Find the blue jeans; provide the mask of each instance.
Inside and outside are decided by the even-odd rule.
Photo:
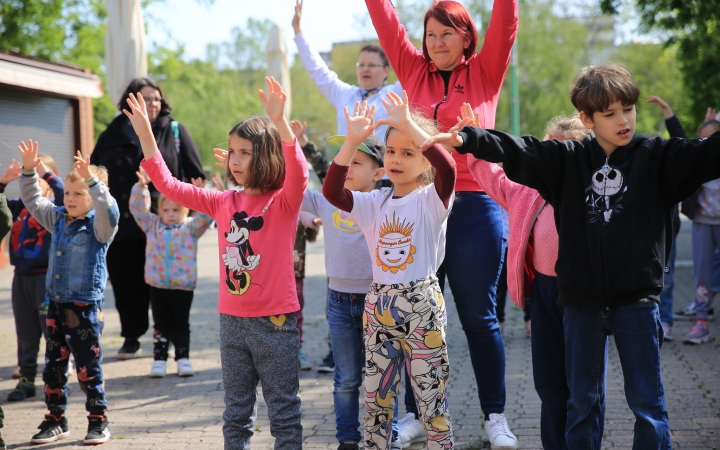
[[[503,413],[506,399],[505,380],[505,355],[504,344],[496,314],[496,290],[501,270],[506,242],[503,236],[502,218],[499,206],[486,193],[472,192],[459,192],[448,220],[445,260],[438,274],[440,285],[444,288],[444,276],[447,275],[462,327],[465,332],[483,414]]]
[[[333,397],[337,432],[336,437],[339,442],[359,442],[363,439],[359,429],[359,406],[360,390],[362,383],[362,368],[365,364],[363,318],[366,294],[340,293],[329,288],[327,312],[330,335],[336,366],[334,377]]]
[[[660,348],[663,342],[661,325],[657,303],[650,301],[640,301],[629,305],[610,308],[596,306],[565,306],[564,316],[566,369],[570,394],[567,414],[566,437],[568,449],[599,449],[596,443],[602,436],[602,418],[598,413],[597,405],[604,398],[605,388],[603,373],[605,369],[605,360],[608,332],[613,332],[624,378],[624,389],[627,402],[635,417],[633,449],[670,449],[672,445],[667,411],[664,399],[664,391],[661,373]]]
[[[667,265],[669,271],[664,274],[664,281],[663,288],[659,296],[660,300],[659,311],[661,322],[672,326],[674,322],[672,309],[673,303],[674,276],[675,262],[677,252],[676,245],[676,240],[674,237],[671,251]]]

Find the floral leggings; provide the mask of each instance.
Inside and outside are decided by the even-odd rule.
[[[366,298],[364,319],[366,363],[365,394],[366,415],[364,421],[366,449],[388,449],[394,401],[400,381],[402,363],[404,363],[409,374],[421,421],[425,429],[428,449],[453,449],[453,436],[446,388],[449,375],[449,362],[445,337],[447,320],[444,300],[435,277],[429,277],[404,284],[382,285],[373,283]]]

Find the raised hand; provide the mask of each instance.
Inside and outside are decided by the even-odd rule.
[[[273,121],[276,125],[284,119],[284,107],[286,99],[286,95],[277,81],[272,77],[264,77],[268,87],[267,93],[260,89],[259,94],[265,110],[267,114]]]
[[[292,23],[293,28],[296,35],[302,32],[301,26],[300,25],[302,12],[303,0],[296,0],[295,13],[293,18]]]
[[[38,142],[34,142],[30,139],[27,145],[23,141],[18,148],[20,152],[23,165],[23,168],[30,170],[35,169],[37,165],[41,162],[41,159],[37,156],[38,152]]]
[[[226,187],[223,179],[220,173],[216,171],[213,176],[211,180],[214,186],[218,191],[222,192],[226,190]]]
[[[304,147],[308,144],[309,140],[306,135],[307,126],[307,122],[301,122],[297,120],[291,120],[289,123],[291,129],[293,133],[296,137],[300,146]]]
[[[123,108],[123,113],[128,117],[136,133],[140,137],[148,133],[152,136],[152,129],[147,110],[144,98],[139,93],[136,95],[130,92],[128,99],[125,100],[129,106],[129,111]]]
[[[664,118],[671,118],[674,114],[671,108],[668,103],[667,103],[661,98],[657,96],[648,96],[645,103],[654,103],[658,105],[661,109],[663,113]]]
[[[406,91],[403,91],[403,95],[402,99],[398,94],[391,92],[386,95],[387,99],[382,99],[382,103],[388,113],[387,117],[378,121],[377,125],[386,125],[404,131],[407,125],[409,125],[412,120],[410,114],[408,97]]]
[[[438,144],[441,145],[449,151],[452,152],[454,148],[459,147],[464,143],[463,139],[459,136],[458,131],[464,127],[472,124],[472,119],[468,118],[465,118],[445,133],[440,133],[434,136],[429,137],[426,141],[419,145],[419,150],[424,151],[434,144]]]
[[[215,148],[213,150],[213,155],[216,160],[220,161],[215,163],[216,166],[220,168],[225,169],[227,168],[227,151],[223,149]]]
[[[709,107],[708,107],[706,112],[705,121],[714,120],[719,120],[718,116],[720,115],[713,108]]]
[[[4,184],[6,185],[15,180],[20,176],[22,168],[20,164],[13,159],[10,164],[5,170],[0,178],[0,183]]]
[[[138,178],[138,183],[136,184],[140,185],[147,186],[151,181],[145,170],[144,170],[141,166],[137,172],[136,170],[136,174]]]
[[[85,180],[92,178],[92,175],[89,169],[90,163],[90,157],[83,157],[79,149],[76,156],[74,156],[75,163],[72,168],[77,171],[80,176]]]
[[[347,140],[358,143],[362,142],[374,131],[377,126],[373,122],[375,111],[375,106],[368,107],[367,101],[363,101],[361,105],[360,101],[356,102],[352,117],[349,113],[347,107],[344,107],[344,111],[348,125],[348,129]]]
[[[204,179],[200,177],[196,178],[191,178],[191,184],[199,188],[205,188],[205,184],[206,184]]]
[[[469,103],[465,102],[461,107],[461,116],[457,117],[458,124],[453,127],[454,128],[459,126],[461,122],[465,119],[470,119],[472,123],[466,123],[463,127],[469,125],[476,127],[480,127],[478,118],[474,111],[473,111],[472,107]],[[462,128],[462,127],[459,127],[458,130]]]

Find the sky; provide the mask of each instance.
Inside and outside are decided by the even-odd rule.
[[[278,24],[282,29],[288,49],[291,53],[295,53],[294,32],[291,24],[294,13],[295,0],[216,0],[212,6],[201,5],[195,0],[168,0],[152,4],[144,12],[144,19],[148,28],[148,34],[146,44],[149,51],[155,43],[176,48],[175,43],[185,44],[186,56],[190,58],[204,58],[206,44],[230,41],[232,27],[245,25],[249,17],[260,19],[268,18]],[[303,8],[302,27],[304,32],[319,51],[329,51],[333,42],[357,40],[368,36],[370,32],[368,28],[364,28],[356,18],[364,16],[367,11],[364,0],[305,0]]]

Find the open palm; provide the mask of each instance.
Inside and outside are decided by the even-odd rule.
[[[353,141],[362,142],[373,132],[376,127],[373,122],[375,111],[375,106],[368,107],[367,102],[365,100],[362,104],[357,101],[352,115],[351,116],[346,106],[344,110],[348,126],[348,132],[347,139]]]
[[[260,90],[259,93],[265,110],[268,116],[276,123],[283,119],[284,111],[284,107],[286,99],[286,95],[283,91],[281,85],[272,77],[266,77],[265,80],[268,86],[267,92]]]
[[[151,125],[148,116],[146,105],[143,97],[139,93],[136,95],[130,92],[128,99],[126,100],[130,110],[123,109],[123,113],[128,117],[136,133],[140,136],[144,133],[152,133]]]

